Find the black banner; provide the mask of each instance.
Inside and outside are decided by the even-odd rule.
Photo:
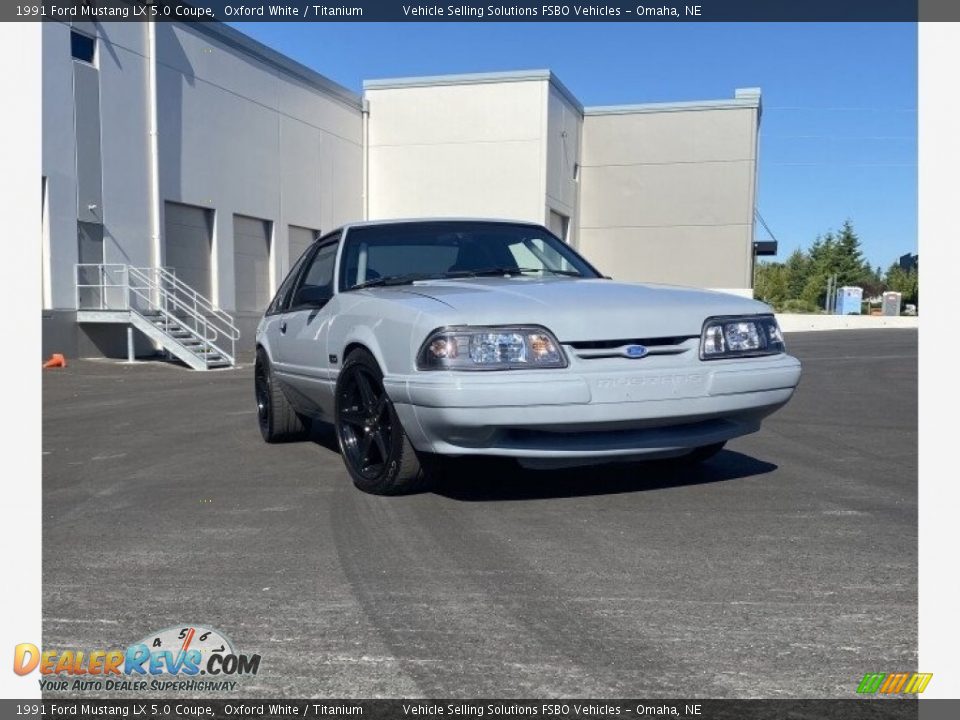
[[[646,22],[875,21],[937,21],[960,20],[960,4],[950,0],[681,0],[647,1],[643,0],[468,0],[437,1],[421,0],[193,0],[189,2],[106,0],[41,0],[37,2],[2,3],[0,20],[9,21],[221,21],[349,22],[364,21],[494,22],[511,21],[567,22]]]
[[[84,700],[0,701],[0,718],[71,718],[85,720],[94,718],[123,717],[144,720],[254,718],[298,718],[302,720],[317,720],[335,717],[388,719],[483,718],[489,720],[592,718],[604,720],[627,718],[676,718],[706,720],[827,720],[835,718],[846,720],[893,720],[954,718],[960,716],[960,700],[870,699],[858,700],[571,700],[326,700],[306,699],[284,700],[202,700],[182,699],[106,700],[94,699]]]

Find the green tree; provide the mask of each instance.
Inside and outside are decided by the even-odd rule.
[[[829,232],[816,238],[807,251],[797,248],[784,263],[758,263],[755,276],[755,295],[774,306],[784,307],[787,303],[796,308],[824,308],[828,281],[835,277],[836,287],[857,286],[863,288],[865,297],[877,295],[892,281],[904,289],[904,302],[916,302],[907,298],[916,298],[916,278],[910,279],[909,273],[896,274],[891,267],[884,276],[880,268],[873,269],[863,256],[860,240],[851,221],[847,219],[837,233]]]
[[[856,286],[869,290],[876,280],[875,274],[863,255],[859,238],[850,220],[846,220],[837,234],[830,232],[814,241],[808,252],[807,271],[799,298],[820,307],[825,306],[827,285],[830,278],[835,278],[835,287]]]
[[[788,298],[788,289],[786,268],[782,263],[770,262],[761,262],[756,265],[755,271],[754,294],[758,299],[775,306],[779,305]]]
[[[837,243],[832,233],[828,233],[824,236],[818,236],[808,251],[807,272],[798,298],[818,307],[824,307],[828,280],[834,273],[837,254]]]
[[[787,286],[786,295],[788,299],[796,299],[800,298],[807,281],[810,270],[810,260],[807,254],[798,247],[788,258],[784,265],[785,281]]]
[[[902,302],[905,304],[909,303],[919,305],[919,278],[917,269],[913,268],[908,271],[903,270],[898,263],[893,263],[888,269],[885,278],[885,283],[888,290],[896,291],[902,293]]]
[[[863,256],[859,238],[855,232],[850,220],[846,220],[835,239],[833,259],[833,271],[837,276],[839,286],[850,285],[862,285],[875,278],[872,269]]]

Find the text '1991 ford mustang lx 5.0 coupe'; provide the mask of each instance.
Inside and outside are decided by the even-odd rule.
[[[319,238],[294,265],[265,313],[256,334],[255,390],[261,434],[268,443],[302,437],[313,419],[333,423],[345,466],[359,489],[378,494],[404,493],[423,487],[442,457],[483,455],[515,458],[525,465],[545,467],[617,460],[676,458],[698,461],[717,453],[727,440],[759,430],[761,420],[789,401],[800,378],[800,362],[786,354],[782,334],[768,305],[730,294],[684,288],[617,282],[604,277],[566,244],[539,225],[483,220],[433,220],[357,223]]]

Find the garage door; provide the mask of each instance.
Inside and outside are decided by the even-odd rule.
[[[288,238],[289,248],[288,261],[283,270],[285,275],[307,248],[319,235],[318,231],[305,227],[290,225],[288,228]]]
[[[234,215],[235,282],[236,290],[236,310],[262,312],[270,301],[270,270],[269,266],[271,221],[240,215]]]
[[[164,264],[174,269],[178,278],[208,298],[211,294],[211,258],[213,213],[210,209],[170,202],[165,202],[165,232],[164,239],[165,255]]]

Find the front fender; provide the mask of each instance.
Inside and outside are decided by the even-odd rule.
[[[328,342],[328,353],[338,355],[338,364],[341,368],[347,351],[352,345],[361,345],[371,352],[385,375],[408,375],[416,370],[416,353],[429,332],[446,321],[408,303],[361,296],[346,298],[341,294],[344,303],[337,308],[331,321]]]
[[[375,334],[369,326],[365,325],[355,324],[346,329],[342,338],[338,341],[331,340],[330,349],[332,353],[335,347],[339,349],[340,361],[339,365],[342,366],[346,361],[349,350],[353,345],[360,345],[367,349],[373,356],[382,370],[387,374],[389,366],[387,359]]]

